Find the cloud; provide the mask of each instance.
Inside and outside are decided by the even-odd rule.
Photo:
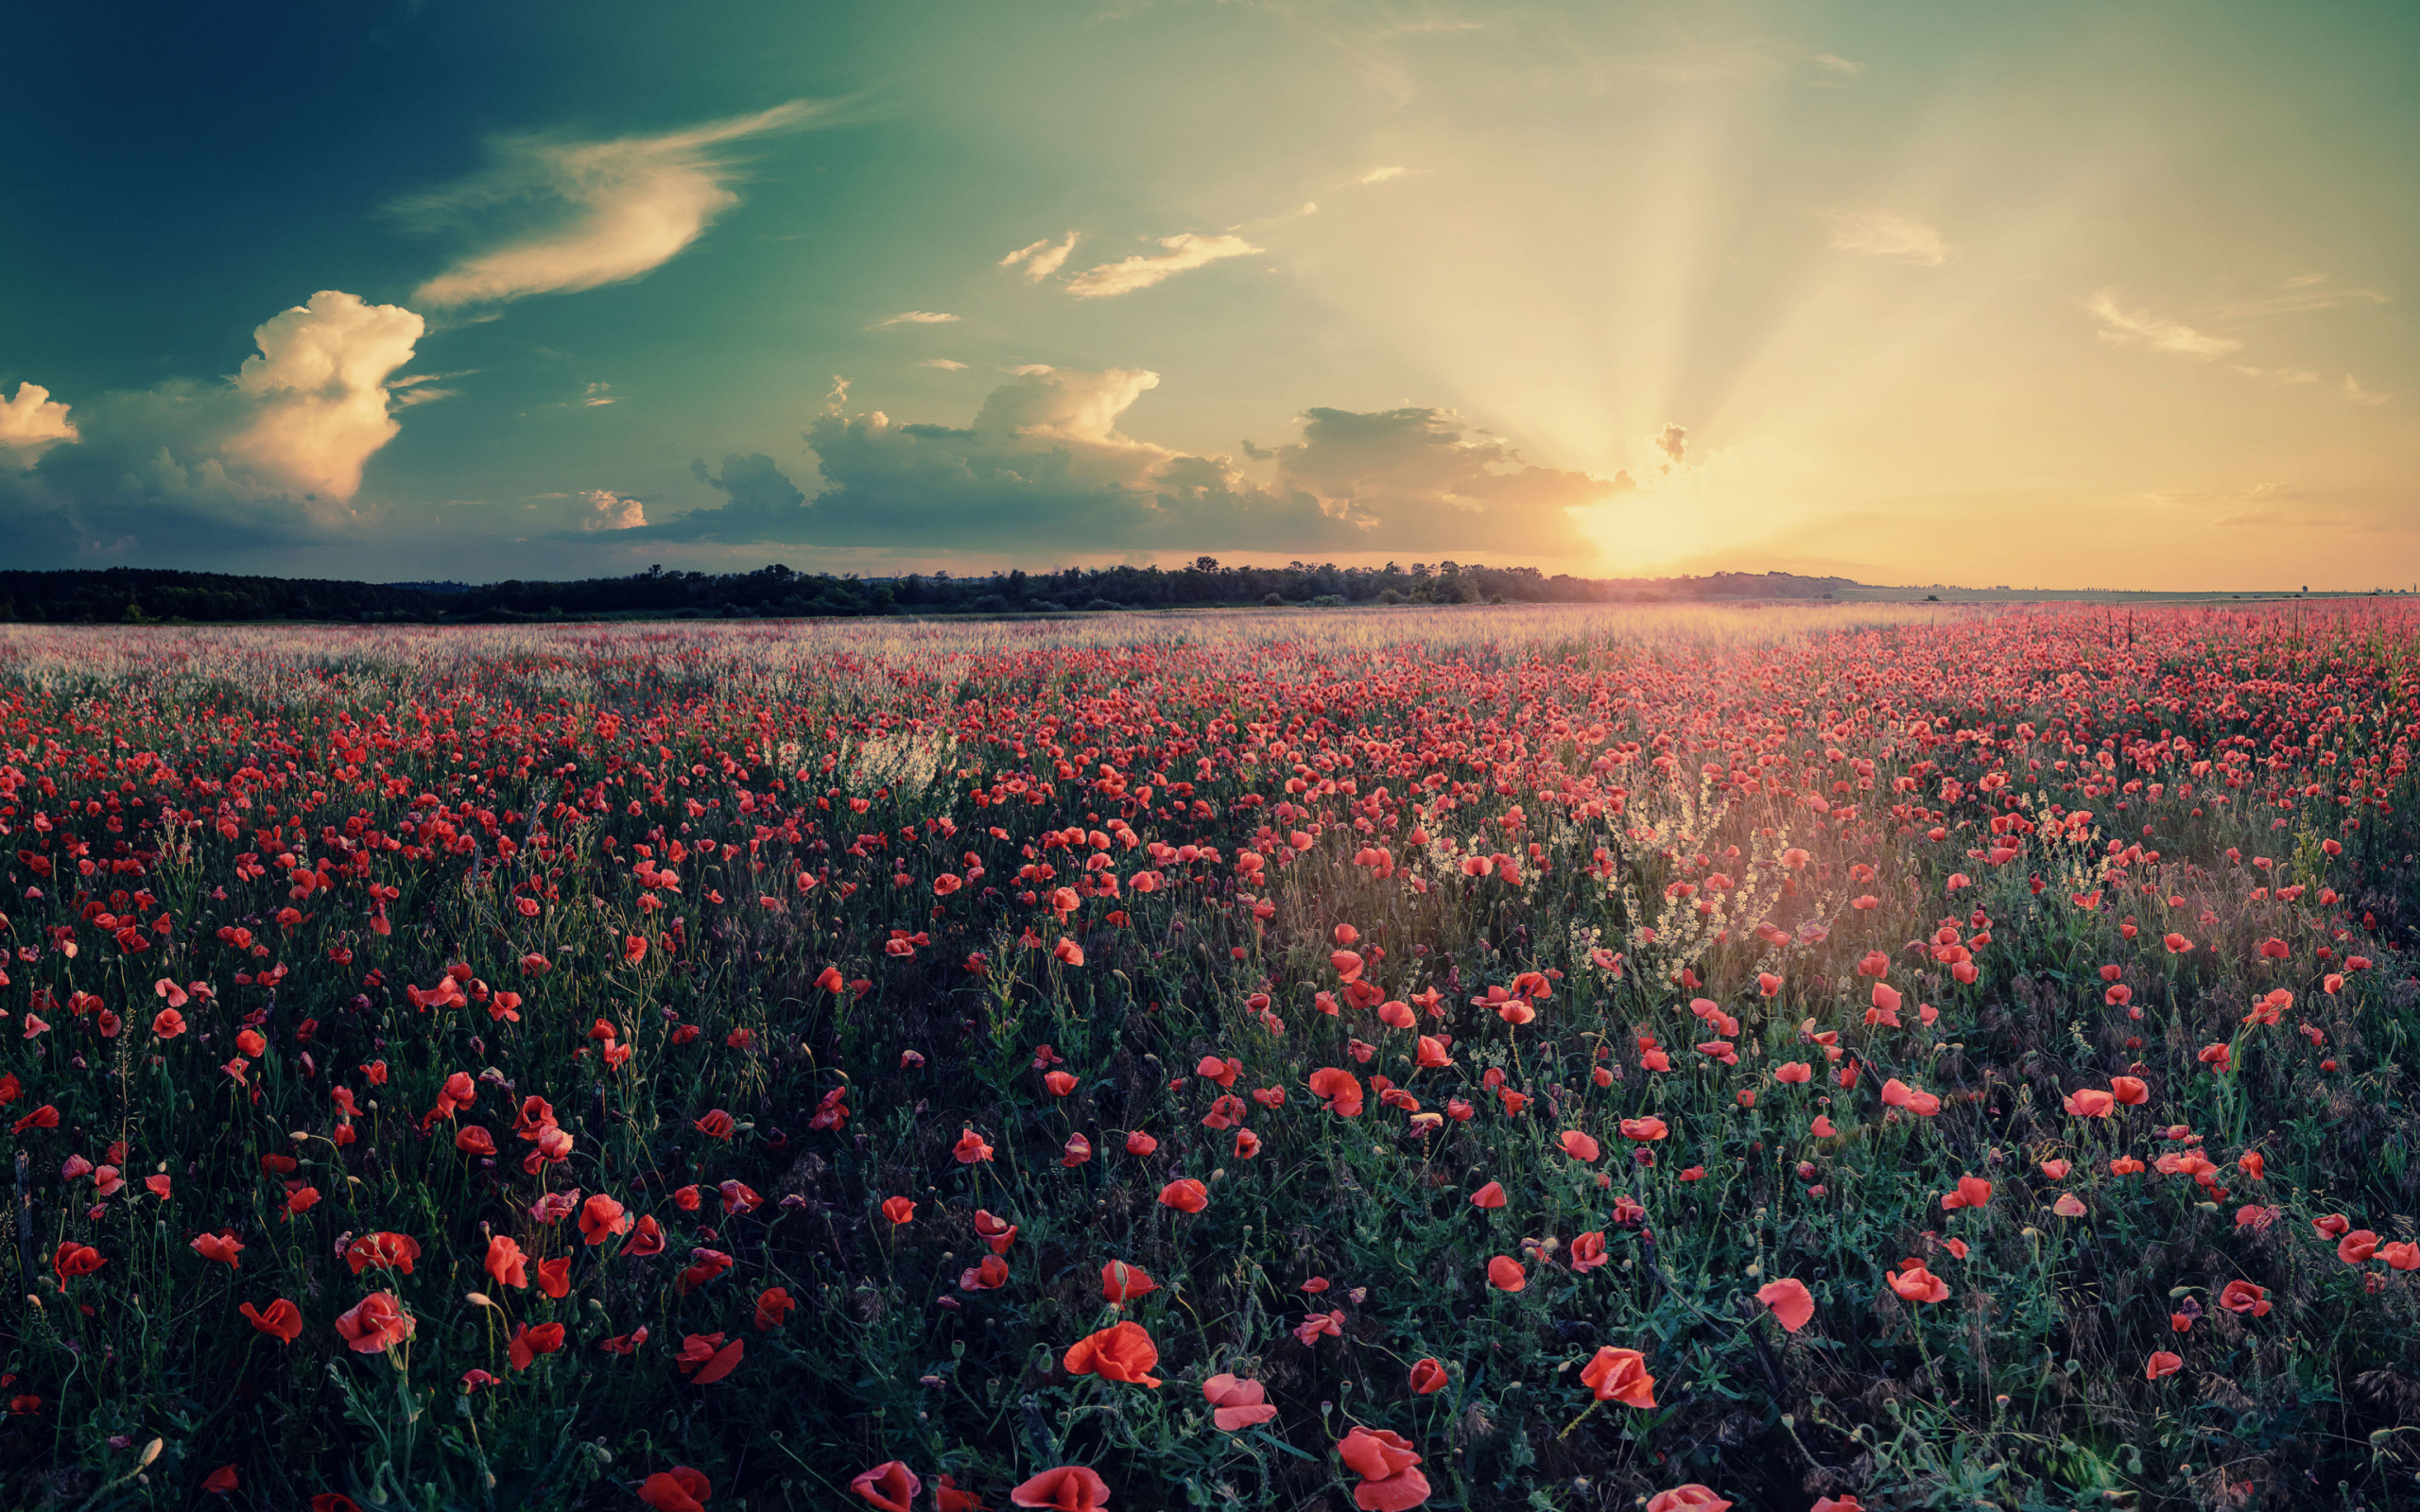
[[[2308,273],[2286,280],[2281,292],[2256,300],[2241,301],[2221,307],[2217,313],[2223,319],[2248,319],[2278,315],[2328,311],[2357,302],[2383,304],[2391,301],[2388,296],[2372,289],[2327,287],[2327,274]]]
[[[591,382],[584,386],[582,404],[587,407],[609,405],[618,402],[610,393],[611,384],[604,382]]]
[[[877,322],[872,329],[885,329],[905,326],[930,325],[958,322],[960,318],[954,314],[917,310],[912,310],[900,313]]]
[[[2350,373],[2343,376],[2341,391],[2345,398],[2355,404],[2369,406],[2382,405],[2390,401],[2392,395],[2364,389]]]
[[[485,226],[500,218],[516,223],[517,232],[422,284],[414,301],[440,309],[593,288],[639,277],[680,253],[738,198],[727,185],[739,172],[734,161],[713,149],[743,139],[801,128],[834,113],[830,105],[801,100],[752,114],[659,135],[568,143],[538,137],[507,138],[494,145],[498,162],[491,171],[449,189],[403,200],[392,208],[408,222],[425,227]]]
[[[347,501],[357,491],[366,460],[400,432],[389,410],[388,377],[409,359],[424,327],[422,317],[397,305],[373,305],[342,291],[321,290],[304,305],[283,312],[255,329],[260,353],[246,359],[234,380],[235,389],[258,402],[256,418],[225,443],[224,455],[277,488]]]
[[[1373,185],[1405,178],[1409,170],[1400,165],[1387,165],[1374,168],[1358,179],[1357,182],[1366,185]]]
[[[1061,242],[1053,243],[1046,238],[1036,241],[1003,257],[997,266],[1005,267],[1022,265],[1027,278],[1037,283],[1048,278],[1063,265],[1079,239],[1079,233],[1071,229]]]
[[[2150,346],[2152,350],[2211,361],[2241,350],[2243,342],[2233,338],[2209,335],[2175,321],[2142,311],[2128,312],[2117,304],[2113,291],[2103,290],[2095,294],[2085,307],[2100,322],[2100,338],[2112,344]]]
[[[1865,63],[1843,59],[1829,53],[1815,54],[1809,60],[1835,81],[1853,79],[1862,75],[1868,67]]]
[[[1302,416],[1300,439],[1268,448],[1244,443],[1257,478],[1227,457],[1186,455],[1124,433],[1123,417],[1161,380],[1147,369],[1080,370],[1030,366],[993,391],[968,426],[895,421],[882,413],[820,416],[805,435],[825,481],[812,503],[768,456],[727,456],[718,478],[700,464],[692,471],[726,500],[648,529],[666,539],[876,547],[943,541],[959,549],[1077,549],[1588,552],[1564,514],[1632,487],[1626,474],[1608,479],[1530,465],[1502,439],[1467,431],[1449,412],[1423,407],[1367,413],[1321,408]]]
[[[21,380],[14,400],[0,400],[0,446],[29,450],[57,441],[76,441],[78,438],[77,427],[69,419],[70,404],[50,400],[50,389]]]
[[[1132,255],[1114,264],[1102,264],[1075,276],[1069,283],[1069,292],[1080,298],[1109,298],[1152,286],[1179,273],[1198,268],[1223,259],[1258,253],[1263,249],[1233,234],[1204,236],[1189,232],[1160,239],[1158,245],[1169,249],[1164,254],[1156,256]]]
[[[1835,209],[1822,213],[1831,225],[1830,248],[1931,266],[1944,265],[1951,251],[1936,229],[1910,216],[1889,211]]]
[[[1665,467],[1682,464],[1685,459],[1687,433],[1685,428],[1676,423],[1668,422],[1651,440],[1655,447],[1664,453],[1668,460]]]
[[[172,379],[147,389],[108,393],[77,406],[74,445],[0,451],[0,527],[15,558],[30,563],[120,559],[138,549],[154,559],[197,559],[344,539],[356,534],[378,510],[351,505],[369,459],[399,432],[390,409],[395,383],[419,395],[437,375],[392,376],[409,358],[424,325],[419,315],[398,306],[372,304],[342,291],[325,290],[256,327],[257,352],[229,382]],[[17,401],[0,413],[43,414],[22,387]],[[27,461],[12,471],[5,462],[12,455]]]
[[[640,528],[647,525],[643,503],[639,499],[606,490],[583,490],[579,496],[583,503],[578,527],[582,531],[589,532]]]
[[[930,358],[921,362],[920,366],[951,371],[963,370],[967,368],[967,364],[945,358]]]

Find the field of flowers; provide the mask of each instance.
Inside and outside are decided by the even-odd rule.
[[[0,1263],[0,1506],[37,1508],[2380,1508],[2420,1504],[2420,984],[2411,975],[2420,615],[2354,604],[2238,610],[1481,610],[1129,617],[1023,625],[0,630],[0,1182],[12,1181]]]

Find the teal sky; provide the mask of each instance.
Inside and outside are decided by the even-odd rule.
[[[1893,581],[2080,587],[2404,586],[2420,579],[2420,353],[2409,280],[2420,265],[2420,10],[2390,5],[1409,5],[900,0],[879,5],[421,4],[63,8],[0,18],[0,562],[475,580],[764,564],[868,573],[1154,560],[1490,560],[1596,575],[1780,568]]]

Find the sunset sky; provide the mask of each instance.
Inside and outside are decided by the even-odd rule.
[[[2111,588],[2403,587],[2420,580],[2420,11],[2402,4],[1350,4],[1305,0],[958,0],[696,5],[389,3],[12,7],[0,36],[0,566],[167,566],[378,579],[588,576],[664,566],[892,573],[1187,559],[1482,560],[1601,576],[1776,568],[1881,582]]]

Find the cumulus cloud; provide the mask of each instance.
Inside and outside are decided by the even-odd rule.
[[[406,221],[425,227],[488,227],[502,219],[515,229],[490,249],[464,259],[418,288],[415,301],[439,309],[588,289],[638,277],[678,255],[738,198],[729,186],[738,167],[720,148],[744,139],[802,128],[834,113],[830,105],[801,100],[752,114],[659,135],[585,142],[516,137],[496,143],[497,163],[491,171],[452,188],[401,201],[394,208]]]
[[[1666,468],[1680,464],[1685,460],[1687,432],[1685,428],[1676,423],[1668,422],[1651,439],[1652,444],[1667,456]]]
[[[929,325],[958,322],[960,318],[954,314],[918,310],[911,310],[899,313],[877,322],[873,329],[883,329],[902,326]]]
[[[15,398],[0,401],[0,447],[30,449],[58,441],[76,441],[79,432],[69,418],[70,404],[50,400],[50,389],[21,380]]]
[[[259,353],[245,360],[234,381],[236,389],[258,403],[252,421],[226,442],[224,455],[276,488],[348,501],[358,490],[365,462],[401,430],[389,411],[387,378],[410,358],[424,327],[421,316],[396,305],[372,305],[347,292],[323,290],[255,329]]]
[[[2085,307],[2100,323],[2100,337],[2112,344],[2147,346],[2153,350],[2207,361],[2214,361],[2242,349],[2241,340],[2206,334],[2185,324],[2144,311],[2127,311],[2118,304],[2113,290],[2096,292]]]
[[[821,416],[806,434],[824,482],[812,503],[768,456],[727,456],[719,477],[698,463],[695,475],[726,496],[724,503],[648,528],[667,539],[799,542],[843,547],[942,541],[966,549],[1063,548],[1587,552],[1565,514],[1632,486],[1626,474],[1605,479],[1530,464],[1503,440],[1469,431],[1449,412],[1423,407],[1366,413],[1320,408],[1300,417],[1300,439],[1267,448],[1243,443],[1250,472],[1227,456],[1187,455],[1125,433],[1124,417],[1160,380],[1146,369],[1082,370],[1028,366],[993,392],[966,427],[898,421],[881,413]]]
[[[642,500],[607,490],[583,490],[579,496],[582,507],[578,527],[584,532],[623,530],[645,527],[647,524]]]
[[[1831,209],[1823,213],[1831,229],[1829,245],[1834,249],[1931,266],[1941,266],[1947,260],[1950,250],[1936,229],[1911,216],[1885,210]]]
[[[1079,233],[1071,229],[1061,241],[1054,243],[1046,238],[1036,241],[1003,257],[997,265],[1004,267],[1022,266],[1027,278],[1038,283],[1056,273],[1064,263],[1079,239]]]
[[[418,394],[435,375],[395,378],[424,330],[421,316],[396,305],[373,305],[342,291],[324,290],[256,328],[257,352],[230,382],[171,380],[144,390],[111,393],[78,405],[73,444],[13,453],[27,463],[13,471],[0,465],[0,525],[20,558],[29,561],[109,560],[137,548],[157,556],[228,552],[331,539],[359,528],[366,511],[351,507],[369,459],[399,432],[390,405],[399,381]],[[22,388],[16,404],[40,416]]]
[[[1158,244],[1168,250],[1157,256],[1132,255],[1115,263],[1100,265],[1075,276],[1068,284],[1069,291],[1079,298],[1110,298],[1152,286],[1177,274],[1201,267],[1219,260],[1258,253],[1263,249],[1233,234],[1205,236],[1188,232],[1160,239]]]

